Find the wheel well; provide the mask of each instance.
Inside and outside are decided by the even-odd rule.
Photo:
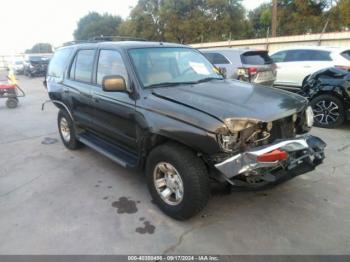
[[[141,165],[143,170],[146,160],[150,152],[155,148],[166,143],[172,143],[181,145],[195,152],[197,152],[187,145],[176,140],[159,134],[150,134],[145,140],[142,146],[142,163]]]
[[[327,91],[321,90],[314,96],[313,96],[311,100],[312,100],[320,96],[321,95],[329,95],[333,96],[337,98],[344,104],[345,100],[344,102],[344,97],[333,91]]]
[[[303,87],[307,79],[310,75],[308,75],[303,79],[302,83],[302,87]]]

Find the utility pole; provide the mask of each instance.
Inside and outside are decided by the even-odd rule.
[[[272,37],[276,37],[277,25],[277,0],[272,0],[272,14],[271,31]]]

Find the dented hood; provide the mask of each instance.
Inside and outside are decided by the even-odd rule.
[[[212,80],[214,81],[191,85],[185,85],[170,87],[156,88],[152,90],[153,95],[207,114],[222,121],[228,118],[251,118],[266,122],[282,118],[290,115],[303,109],[307,104],[307,100],[301,96],[285,91],[274,88],[270,88],[234,80]]]

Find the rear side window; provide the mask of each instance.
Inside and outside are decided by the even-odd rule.
[[[230,63],[226,58],[226,57],[221,54],[217,53],[203,53],[206,58],[213,64],[230,64]]]
[[[128,77],[126,68],[121,56],[119,52],[115,50],[101,50],[99,56],[97,70],[97,83],[98,85],[102,85],[103,76],[104,77],[110,75],[118,75],[124,77],[125,81],[128,82]]]
[[[274,62],[276,63],[285,62],[285,58],[287,53],[286,51],[280,51],[282,52],[278,52],[272,55],[271,58],[273,61]]]
[[[348,60],[350,60],[350,50],[347,50],[343,52],[342,51],[341,55]]]
[[[330,56],[330,52],[317,50],[290,50],[289,52],[288,50],[285,60],[285,62],[289,62],[308,61],[332,61],[331,57]]]
[[[74,61],[71,68],[70,75],[70,79],[72,79],[78,81],[90,83],[92,78],[93,65],[94,61],[95,50],[80,50],[75,57]]]
[[[48,75],[53,77],[62,78],[64,73],[64,71],[68,63],[72,50],[71,48],[64,48],[66,49],[61,49],[56,51],[53,57],[50,62],[48,70]]]
[[[263,51],[250,51],[245,53],[244,52],[241,56],[241,59],[243,64],[254,65],[261,65],[272,64],[273,62],[267,52]]]

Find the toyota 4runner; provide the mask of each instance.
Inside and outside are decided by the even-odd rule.
[[[214,67],[199,51],[183,45],[164,43],[133,41],[103,42],[75,44],[58,49],[50,63],[46,79],[50,100],[59,108],[58,119],[59,132],[64,145],[71,150],[77,149],[84,144],[105,155],[124,167],[141,169],[145,171],[149,190],[154,201],[164,213],[176,219],[186,219],[198,213],[207,203],[210,193],[210,180],[214,180],[234,186],[260,188],[313,170],[324,158],[325,143],[318,138],[307,134],[313,123],[313,115],[306,99],[298,95],[284,91],[223,78]]]

